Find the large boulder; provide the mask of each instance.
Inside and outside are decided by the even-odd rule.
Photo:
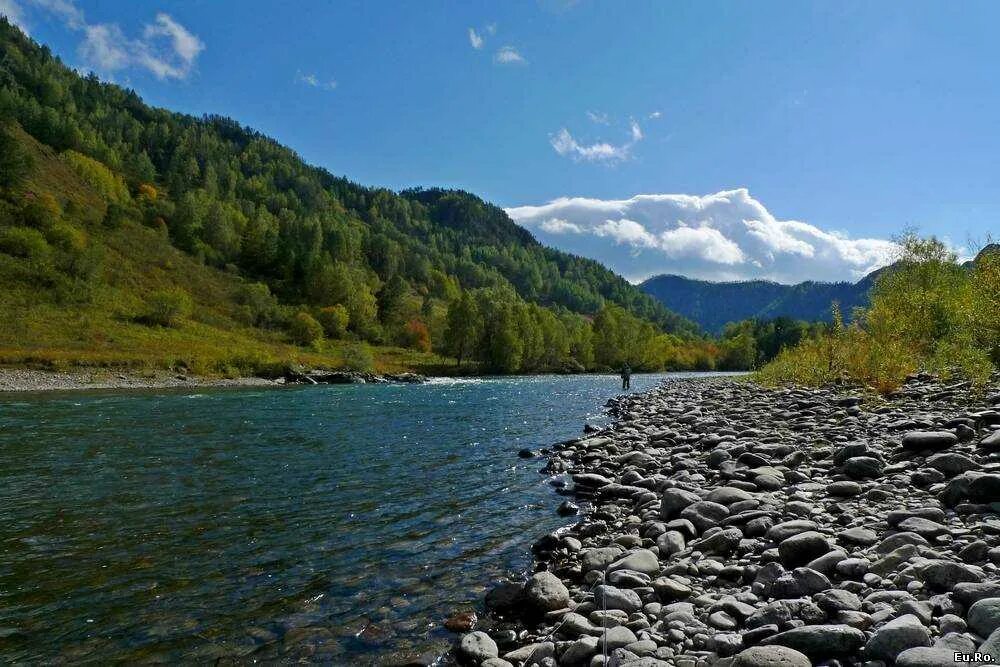
[[[995,631],[1000,625],[1000,598],[993,597],[979,600],[972,605],[967,614],[967,620],[970,627],[978,634],[983,637],[987,637]]]
[[[484,632],[480,631],[476,631],[463,635],[460,640],[456,652],[458,658],[462,661],[478,665],[480,663],[490,658],[498,657],[499,653],[497,643]]]
[[[847,625],[836,624],[834,625],[808,625],[787,630],[763,639],[760,643],[765,646],[778,645],[791,648],[804,654],[816,663],[843,656],[849,656],[857,652],[865,642],[865,635],[861,630]]]
[[[607,568],[608,572],[620,570],[630,570],[652,576],[658,574],[660,570],[660,565],[656,555],[647,549],[639,549],[611,563]]]
[[[931,449],[935,450],[944,449],[958,443],[958,438],[954,433],[947,431],[913,431],[904,435],[902,439],[902,445],[905,450],[912,451],[919,451]]]
[[[890,663],[894,662],[898,655],[907,649],[930,645],[930,639],[928,631],[916,616],[912,614],[907,614],[888,622],[879,628],[867,643],[865,647],[865,654],[867,658],[874,660],[880,660]]]
[[[755,646],[744,650],[734,656],[731,663],[731,667],[811,667],[812,664],[807,656],[798,651],[784,646],[775,645],[773,646]]]
[[[830,551],[830,546],[825,535],[814,531],[807,531],[784,539],[778,546],[779,554],[782,564],[787,567],[795,567],[806,564]]]
[[[717,525],[729,515],[729,509],[724,505],[708,501],[698,501],[684,508],[680,513],[680,517],[689,520],[695,527],[698,532],[701,533]]]
[[[678,488],[668,488],[664,492],[661,498],[660,514],[661,518],[668,520],[677,517],[684,508],[701,500],[699,496],[693,492]]]
[[[529,603],[537,610],[543,613],[565,608],[569,605],[570,599],[569,591],[559,578],[549,572],[537,572],[529,579],[525,588],[525,596]]]

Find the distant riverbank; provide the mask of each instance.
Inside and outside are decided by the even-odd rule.
[[[253,376],[227,378],[192,375],[160,370],[139,371],[98,368],[84,368],[65,371],[54,371],[18,368],[0,368],[0,393],[64,391],[159,389],[246,387],[279,387],[291,385],[383,383],[390,382],[418,383],[426,381],[426,377],[414,373],[378,374],[345,371],[314,371],[292,374],[286,377],[268,378]],[[459,376],[465,378],[492,377],[498,376]],[[718,375],[740,375],[727,372]]]

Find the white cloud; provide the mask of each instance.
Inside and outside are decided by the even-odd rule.
[[[648,119],[654,119],[652,120],[658,119],[662,117],[662,112],[660,111],[654,111],[648,115]]]
[[[319,78],[316,74],[310,73],[302,73],[300,70],[296,75],[296,82],[315,88],[333,90],[337,88],[337,81],[332,79],[324,81]]]
[[[490,23],[485,28],[487,33],[491,35],[495,35],[497,30],[497,24],[495,23]]]
[[[578,226],[565,220],[554,218],[543,220],[539,225],[541,230],[554,234],[574,233],[582,234],[583,230]]]
[[[503,46],[494,54],[494,62],[500,64],[527,64],[527,61],[517,49],[511,46]]]
[[[470,27],[468,30],[468,37],[472,48],[477,50],[482,49],[484,44],[484,40],[482,36],[477,33],[475,29]]]
[[[632,140],[633,142],[637,142],[642,140],[644,136],[640,127],[635,120],[630,120],[630,129]]]
[[[632,147],[644,138],[643,132],[635,120],[631,120],[629,127],[630,140],[620,144],[614,144],[604,141],[599,141],[589,144],[580,143],[565,127],[550,137],[550,143],[555,151],[560,155],[569,157],[576,161],[598,162],[608,164],[613,164],[630,159]],[[607,116],[587,111],[588,116],[595,122],[601,123]]]
[[[78,52],[87,66],[107,74],[134,67],[146,69],[159,79],[186,79],[193,70],[198,57],[205,47],[201,40],[169,15],[160,11],[153,22],[144,26],[141,38],[128,38],[117,23],[89,24],[83,12],[72,0],[29,0],[36,6],[53,14],[70,29],[82,33],[83,39],[78,48]]]
[[[587,111],[586,114],[589,119],[593,122],[597,124],[604,125],[610,125],[610,118],[608,114],[603,112],[595,111]]]
[[[24,13],[22,7],[14,0],[0,0],[0,15],[5,16],[10,23],[19,27],[23,31],[28,35],[28,30],[24,18]]]
[[[647,194],[621,200],[560,198],[540,206],[523,206],[506,209],[513,220],[533,231],[542,242],[601,261],[634,282],[660,273],[672,273],[710,280],[737,280],[762,278],[790,284],[806,280],[854,280],[892,261],[899,249],[892,241],[870,238],[851,238],[804,222],[777,218],[744,188],[702,196],[671,194]]]

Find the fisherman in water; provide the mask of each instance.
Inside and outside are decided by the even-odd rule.
[[[621,370],[622,388],[624,390],[630,389],[630,384],[631,370],[629,364],[625,363]]]

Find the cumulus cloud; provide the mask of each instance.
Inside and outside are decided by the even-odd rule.
[[[518,50],[512,46],[502,46],[494,55],[494,62],[498,64],[527,64],[526,60]]]
[[[648,115],[648,118],[653,120],[658,119],[662,117],[662,112],[660,111],[654,111]]]
[[[300,70],[296,75],[296,82],[302,84],[315,88],[330,90],[333,90],[337,88],[337,81],[331,79],[329,80],[321,80],[315,73],[302,73]]]
[[[645,194],[622,200],[560,198],[539,206],[522,206],[506,209],[513,220],[533,231],[542,242],[577,254],[596,258],[635,282],[657,274],[671,273],[709,280],[739,280],[761,278],[790,284],[806,280],[855,280],[892,261],[899,248],[892,241],[870,238],[852,238],[799,221],[778,219],[744,188],[702,196],[671,194]]]
[[[470,27],[468,30],[468,37],[472,48],[478,50],[483,48],[484,42],[483,38],[475,29]]]
[[[83,39],[78,48],[80,56],[87,66],[108,74],[130,68],[146,69],[159,79],[186,79],[193,70],[198,57],[205,47],[201,40],[169,15],[161,12],[156,15],[154,21],[144,26],[140,37],[129,38],[116,23],[88,23],[82,10],[72,0],[29,0],[36,6],[52,14],[69,28],[82,34]]]

